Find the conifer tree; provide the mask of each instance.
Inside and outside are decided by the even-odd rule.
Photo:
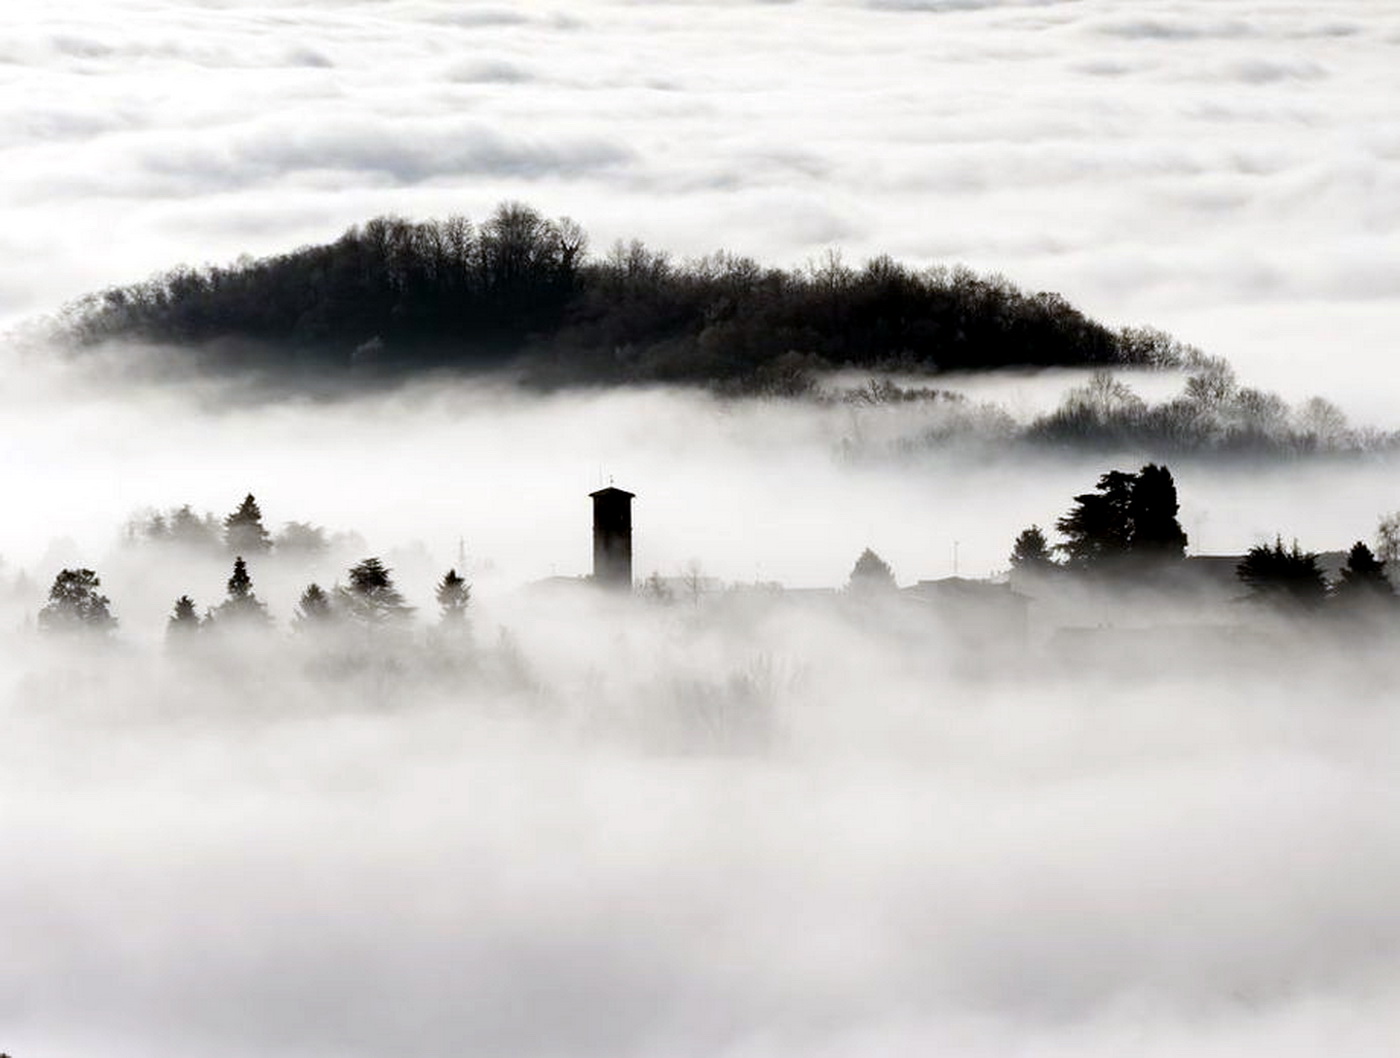
[[[865,595],[873,595],[895,592],[896,582],[891,567],[870,548],[866,548],[857,559],[850,574],[847,588],[852,594]]]
[[[271,549],[271,537],[263,524],[261,511],[254,497],[250,492],[236,510],[224,519],[224,542],[228,553],[236,555],[264,553]]]
[[[1318,565],[1316,553],[1302,552],[1295,539],[1290,550],[1284,547],[1279,537],[1273,546],[1256,545],[1236,567],[1236,575],[1251,591],[1250,598],[1284,607],[1314,609],[1322,604],[1327,594],[1327,583]]]
[[[349,585],[337,589],[337,597],[349,617],[368,625],[383,625],[403,622],[410,618],[414,608],[408,605],[392,581],[392,572],[376,557],[369,557],[348,570]]]
[[[168,519],[168,538],[171,542],[195,549],[215,551],[220,546],[219,524],[212,514],[207,513],[202,517],[196,514],[188,503],[172,512]]]
[[[460,626],[465,622],[467,608],[470,602],[471,585],[452,568],[446,573],[436,587],[435,596],[440,608],[442,624],[446,626]]]
[[[38,625],[43,631],[61,633],[84,632],[106,635],[115,628],[117,621],[110,611],[110,599],[99,593],[100,579],[91,569],[63,569],[56,577],[48,596],[49,601],[38,613]]]
[[[1121,574],[1129,568],[1156,568],[1184,558],[1187,538],[1177,518],[1179,505],[1173,477],[1167,467],[1148,464],[1136,474],[1111,470],[1100,477],[1095,492],[1075,496],[1075,507],[1056,522],[1056,529],[1068,539],[1055,547],[1066,555],[1067,565],[1073,569]]]
[[[1178,520],[1179,504],[1173,477],[1167,467],[1148,464],[1140,470],[1132,485],[1129,509],[1132,531],[1130,549],[1134,557],[1150,562],[1180,560],[1185,557],[1187,537]]]
[[[268,625],[271,621],[266,606],[255,594],[246,563],[242,556],[236,556],[233,571],[227,583],[227,597],[213,612],[215,623],[232,622],[252,625]]]
[[[187,595],[182,595],[177,599],[170,617],[167,623],[167,637],[172,640],[183,639],[194,633],[198,632],[200,628],[200,620],[193,600]]]
[[[1056,547],[1065,554],[1069,567],[1076,569],[1103,569],[1122,559],[1129,552],[1132,538],[1132,525],[1130,511],[1135,475],[1119,471],[1109,471],[1101,476],[1094,492],[1074,497],[1075,507],[1056,522],[1055,528],[1068,539]]]
[[[306,587],[299,599],[292,623],[295,630],[309,632],[331,626],[337,620],[331,597],[317,584],[313,582]]]
[[[1357,541],[1352,547],[1335,588],[1335,599],[1343,604],[1394,600],[1394,589],[1385,571],[1386,563],[1379,561],[1364,542]]]

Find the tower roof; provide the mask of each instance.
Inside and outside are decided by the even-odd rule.
[[[589,494],[591,498],[618,496],[633,498],[635,494],[609,485],[608,487],[595,491]]]

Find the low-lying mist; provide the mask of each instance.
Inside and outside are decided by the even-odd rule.
[[[1134,469],[1147,454],[1032,454],[953,445],[892,459],[850,459],[841,439],[886,411],[838,403],[732,402],[667,390],[526,397],[500,385],[437,382],[349,401],[261,405],[223,392],[130,384],[116,391],[34,371],[5,400],[10,518],[1,548],[31,583],[5,605],[1,681],[0,1049],[17,1056],[497,1054],[532,1056],[771,1055],[1387,1055],[1400,1028],[1397,812],[1400,748],[1391,624],[1352,637],[1307,622],[1231,617],[1252,636],[1219,635],[1189,602],[1127,616],[1092,596],[1059,601],[1056,626],[1130,625],[1145,634],[1103,650],[1068,649],[1035,602],[1027,639],[972,636],[913,607],[763,587],[841,587],[865,546],[889,560],[900,583],[1001,569],[1020,528],[1050,524],[1110,466]],[[1279,532],[1319,551],[1367,538],[1394,501],[1392,466],[1379,460],[1218,463],[1172,463],[1192,551],[1236,553]],[[275,624],[167,640],[164,621],[181,593],[210,608],[224,598],[229,559],[121,542],[133,514],[185,504],[222,518],[254,491],[270,530],[298,520],[348,535],[318,559],[250,558],[252,580]],[[416,614],[402,625],[294,633],[297,594],[312,579],[330,588],[366,555],[382,555]],[[635,492],[636,574],[680,578],[671,596],[611,596],[566,578],[590,568],[589,492],[610,480]],[[39,635],[32,618],[59,566],[93,567],[120,623],[112,637]],[[439,627],[432,586],[461,556],[474,590],[464,629]],[[749,589],[685,591],[686,568]]]

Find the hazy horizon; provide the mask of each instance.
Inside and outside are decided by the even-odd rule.
[[[1380,445],[1342,457],[1251,458],[1012,444],[941,424],[932,404],[734,399],[668,386],[530,393],[496,378],[421,377],[393,387],[270,396],[243,381],[152,369],[152,351],[114,347],[81,364],[5,339],[0,364],[7,516],[0,534],[0,1051],[16,1058],[368,1058],[462,1054],[541,1058],[793,1058],[949,1054],[988,1058],[1390,1056],[1400,1035],[1397,665],[1389,611],[1366,624],[1331,603],[1313,618],[1164,591],[1101,592],[1067,575],[989,622],[916,598],[739,591],[674,601],[527,586],[591,571],[590,492],[608,481],[634,492],[635,574],[841,588],[866,547],[888,562],[898,583],[1002,572],[1021,529],[1052,526],[1108,470],[1170,465],[1191,554],[1237,554],[1279,538],[1310,551],[1346,549],[1399,507],[1395,457]],[[374,215],[483,217],[505,199],[578,220],[598,251],[635,236],[682,259],[722,248],[782,266],[887,253],[915,267],[961,264],[1063,297],[1108,326],[1151,324],[1234,364],[1242,385],[1334,401],[1354,426],[1400,430],[1400,389],[1386,372],[1400,300],[1400,146],[1392,115],[1400,14],[1380,0],[1337,0],[1320,10],[1259,0],[909,0],[296,3],[77,0],[10,13],[0,55],[0,329],[55,312],[72,298],[180,264],[221,263],[327,240]],[[180,641],[165,630],[176,597],[192,595],[199,615],[223,600],[231,558],[121,545],[127,519],[186,504],[222,519],[252,492],[270,531],[297,520],[355,536],[326,556],[249,559],[271,632],[215,623]],[[370,554],[389,564],[415,616],[297,632],[293,612],[308,580],[330,588]],[[1071,371],[941,378],[995,421],[1029,421],[1086,378]],[[92,567],[120,623],[113,636],[54,634],[35,614],[61,568]],[[434,584],[460,562],[473,586],[464,626],[439,626]],[[1155,400],[1184,380],[1163,375],[1132,381]]]

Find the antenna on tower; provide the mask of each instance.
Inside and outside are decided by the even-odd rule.
[[[953,543],[953,574],[956,578],[959,574],[959,541],[955,540]]]

